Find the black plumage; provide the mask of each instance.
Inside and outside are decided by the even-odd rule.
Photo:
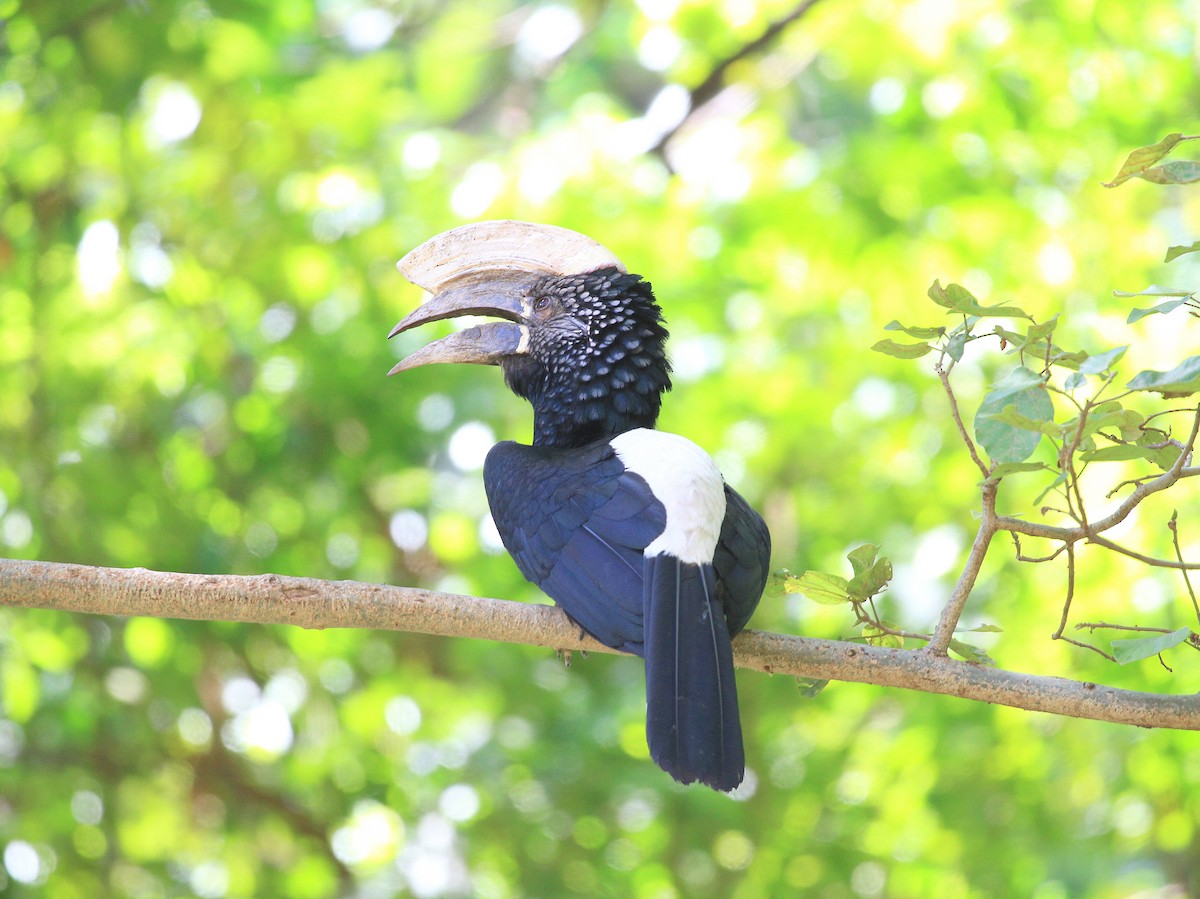
[[[423,316],[415,312],[392,332],[463,311],[490,313],[508,319],[437,341],[398,365],[397,370],[428,362],[463,361],[499,364],[509,387],[535,409],[533,446],[504,441],[490,451],[483,477],[497,531],[522,573],[552,598],[582,629],[602,643],[643,656],[646,664],[647,736],[652,758],[677,780],[730,791],[743,780],[744,758],[730,639],[744,627],[762,594],[769,566],[770,538],[762,518],[722,479],[708,456],[685,439],[654,431],[663,393],[671,387],[662,316],[648,281],[607,266],[584,274],[530,276],[519,285],[505,278],[487,303],[487,284],[472,288],[471,299],[451,302]]]

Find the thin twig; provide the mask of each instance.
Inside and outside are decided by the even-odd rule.
[[[1092,632],[1098,629],[1109,629],[1138,632],[1159,633],[1173,633],[1172,629],[1147,626],[1124,625],[1100,621],[1101,622],[1084,622],[1078,623],[1074,626],[1075,630],[1081,630],[1086,629]]]
[[[1065,636],[1061,636],[1056,638],[1069,644],[1092,651],[1102,656],[1111,662],[1117,661],[1114,656],[1095,646],[1086,642],[1077,640]]]
[[[1181,560],[1177,561],[1153,557],[1130,549],[1099,535],[1093,535],[1088,542],[1101,546],[1110,550],[1137,560],[1151,567],[1165,568],[1185,571],[1190,570],[1200,570],[1200,563],[1189,563]]]
[[[1068,620],[1070,607],[1074,597],[1076,576],[1074,543],[1067,543],[1066,547],[1067,557],[1067,586],[1066,595],[1058,628],[1052,636],[1053,640],[1061,639]]]
[[[1177,514],[1173,513],[1168,525],[1172,535],[1172,541],[1177,559],[1182,566],[1184,564],[1179,541],[1177,518]],[[1187,568],[1183,567],[1179,570],[1183,578],[1198,621],[1200,621],[1200,606],[1197,602],[1197,598],[1189,577]]]
[[[939,363],[935,369],[947,395],[953,419],[960,437],[964,443],[973,461],[986,479],[991,476],[991,470],[982,460],[973,441],[969,435],[962,419],[955,395],[949,381],[949,374],[952,367],[945,367]]]

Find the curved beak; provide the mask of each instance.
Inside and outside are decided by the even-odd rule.
[[[527,352],[529,331],[524,323],[528,310],[527,288],[530,281],[529,273],[500,271],[452,286],[430,298],[396,325],[389,333],[389,338],[417,326],[464,315],[483,315],[501,318],[507,321],[488,323],[459,332],[428,344],[400,361],[389,371],[390,375],[427,364],[449,363],[498,364],[504,357]]]
[[[388,372],[389,376],[427,364],[447,363],[499,364],[505,357],[526,352],[530,333],[526,326],[509,322],[492,322],[461,331],[428,344],[401,360]]]

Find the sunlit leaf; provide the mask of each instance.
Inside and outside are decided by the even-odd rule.
[[[1136,149],[1129,154],[1115,177],[1109,182],[1104,182],[1103,186],[1111,188],[1119,185],[1143,172],[1170,153],[1176,146],[1185,141],[1196,139],[1196,136],[1188,136],[1177,132],[1168,135],[1155,144]]]
[[[805,698],[814,698],[824,690],[830,681],[827,679],[817,679],[796,677],[796,681],[800,691],[800,695]]]
[[[832,574],[809,570],[794,578],[785,588],[787,593],[799,593],[820,604],[832,605],[849,602],[848,582],[845,578]]]
[[[895,357],[905,359],[914,359],[924,356],[934,348],[929,343],[907,344],[902,344],[889,339],[884,339],[875,343],[870,349]]]
[[[1200,240],[1188,245],[1170,246],[1167,251],[1165,257],[1164,262],[1170,262],[1184,255],[1200,251]]]
[[[966,661],[975,664],[992,666],[996,664],[994,660],[984,649],[957,639],[952,639],[948,647],[956,653]]]
[[[946,327],[928,327],[906,326],[902,325],[899,321],[893,320],[884,326],[884,330],[895,331],[899,331],[909,336],[924,340],[933,339],[941,336],[946,332]]]
[[[1164,314],[1170,312],[1179,307],[1188,304],[1192,301],[1192,294],[1187,294],[1181,298],[1167,301],[1150,308],[1136,308],[1131,311],[1127,318],[1127,323],[1131,324],[1151,314]]]
[[[1185,160],[1173,161],[1146,170],[1135,175],[1148,182],[1160,184],[1185,184],[1200,181],[1200,162]]]
[[[927,295],[937,304],[953,312],[980,317],[1010,317],[1029,318],[1028,314],[1019,307],[1002,305],[982,306],[971,292],[961,285],[953,282],[943,288],[939,280],[935,280],[928,290]]]
[[[1125,354],[1128,346],[1118,346],[1104,353],[1090,355],[1080,365],[1078,370],[1081,375],[1096,375],[1106,371]]]
[[[1157,392],[1167,396],[1186,396],[1200,389],[1200,356],[1194,356],[1186,359],[1174,368],[1168,371],[1147,370],[1138,373],[1126,386],[1132,390],[1141,390]]]
[[[977,441],[987,452],[993,462],[1024,462],[1036,449],[1042,437],[1042,427],[1053,421],[1053,405],[1045,389],[1043,377],[1019,365],[1001,381],[996,384],[983,400],[975,417],[974,428]],[[995,418],[1009,406],[1014,406],[1014,412],[1039,426],[1037,431]]]
[[[1137,638],[1111,640],[1112,654],[1121,665],[1149,658],[1184,642],[1192,633],[1188,627],[1182,627],[1172,632]]]
[[[1045,463],[1037,462],[1016,462],[1014,463],[1003,463],[996,466],[992,473],[992,478],[999,478],[1015,473],[1044,470],[1051,470]]]
[[[1178,457],[1181,448],[1171,445],[1150,447],[1133,444],[1117,444],[1103,447],[1080,454],[1084,462],[1092,462],[1144,460],[1150,461],[1163,470],[1170,468]]]
[[[1134,292],[1129,292],[1117,290],[1113,290],[1113,296],[1119,298],[1129,298],[1141,296],[1162,297],[1190,297],[1196,292],[1153,284],[1142,290]]]
[[[965,346],[967,339],[967,335],[965,331],[959,331],[951,336],[946,344],[946,353],[956,362],[961,361],[965,350]]]
[[[872,544],[865,544],[848,553],[848,558],[855,573],[847,585],[847,593],[853,601],[864,601],[879,593],[892,578],[893,568],[889,559],[885,557],[877,557],[877,547]]]

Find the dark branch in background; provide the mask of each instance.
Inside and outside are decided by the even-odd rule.
[[[804,0],[785,15],[769,24],[760,36],[717,62],[705,78],[689,91],[689,113],[676,125],[664,134],[649,152],[655,155],[663,155],[667,144],[690,120],[696,111],[713,99],[724,89],[729,70],[739,62],[763,51],[779,38],[786,28],[805,16],[820,0]]]
[[[74,612],[294,625],[311,628],[360,627],[505,641],[559,649],[615,652],[581,635],[560,610],[550,606],[461,596],[413,588],[268,575],[254,576],[184,574],[0,559],[0,606],[51,608]],[[1030,675],[975,665],[930,653],[753,631],[746,631],[734,640],[735,661],[739,667],[812,679],[830,679],[905,688],[1062,715],[1142,726],[1200,730],[1200,695],[1166,695],[1128,691],[1060,678]]]

